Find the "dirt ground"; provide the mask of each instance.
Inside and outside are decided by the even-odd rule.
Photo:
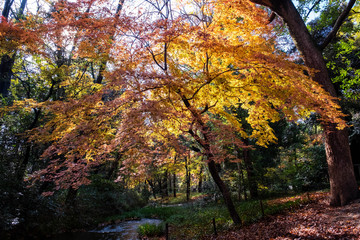
[[[254,239],[266,239],[287,240],[292,239],[300,240],[304,239],[308,240],[312,239],[328,239],[347,240],[360,239],[360,200],[355,201],[348,205],[343,207],[329,207],[328,193],[318,193],[310,195],[311,202],[304,205],[299,208],[274,216],[269,216],[258,222],[234,231],[223,233],[217,237],[211,236],[206,239],[218,240],[245,239],[243,240]]]

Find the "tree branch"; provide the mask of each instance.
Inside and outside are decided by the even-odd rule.
[[[269,24],[276,18],[276,14],[273,10],[270,15],[268,20],[268,24]]]
[[[323,42],[319,45],[319,49],[322,50],[331,42],[336,35],[339,29],[343,23],[346,19],[350,11],[354,5],[356,1],[357,0],[350,0],[348,4],[341,14],[340,14],[335,23],[332,29]]]
[[[310,9],[304,19],[304,21],[306,21],[312,11],[322,0],[318,0]]]

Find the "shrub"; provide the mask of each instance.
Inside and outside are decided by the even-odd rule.
[[[164,235],[165,231],[164,230],[164,224],[154,224],[146,223],[139,226],[137,231],[141,238],[142,237],[159,237],[163,235]]]

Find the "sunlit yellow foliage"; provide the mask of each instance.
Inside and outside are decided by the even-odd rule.
[[[338,107],[331,97],[327,95],[324,90],[303,73],[307,69],[303,66],[287,61],[285,55],[274,48],[273,37],[266,23],[266,13],[254,5],[241,1],[222,0],[224,1],[208,2],[198,10],[202,13],[198,18],[206,16],[206,20],[190,24],[186,18],[180,17],[176,20],[176,25],[164,23],[163,29],[168,29],[153,36],[150,46],[150,58],[147,69],[163,74],[152,80],[142,82],[141,91],[145,91],[147,86],[149,94],[145,96],[149,101],[159,102],[158,110],[167,108],[172,109],[161,123],[166,125],[168,130],[178,133],[175,126],[188,125],[196,118],[193,111],[200,111],[205,108],[215,114],[224,113],[224,107],[229,107],[241,103],[243,108],[248,110],[249,116],[247,120],[253,129],[250,138],[257,139],[259,145],[265,146],[267,143],[276,141],[273,130],[269,127],[270,122],[278,121],[283,115],[293,121],[307,116],[312,111],[320,112],[325,120],[338,123],[340,127],[344,127],[344,123],[339,117]],[[228,120],[228,124],[233,124],[241,133],[240,126],[235,119],[223,114]],[[156,64],[154,70],[151,57],[155,58]],[[190,107],[184,105],[184,98],[189,102]],[[176,115],[172,111],[182,113]]]
[[[141,12],[127,16],[123,14],[119,17],[112,16],[106,11],[102,12],[100,7],[85,14],[81,9],[87,7],[85,2],[60,4],[49,24],[44,27],[48,31],[45,35],[53,45],[65,48],[70,41],[74,46],[70,56],[73,63],[59,66],[39,63],[42,78],[50,84],[60,82],[59,86],[65,93],[62,99],[51,99],[42,103],[29,99],[15,103],[14,108],[41,109],[47,118],[45,125],[31,131],[31,140],[53,144],[44,152],[43,157],[52,160],[48,168],[40,173],[46,175],[52,180],[56,179],[61,187],[65,187],[72,173],[86,178],[90,168],[113,158],[113,152],[122,153],[122,170],[134,176],[146,175],[146,166],[150,164],[162,165],[173,161],[177,154],[186,154],[185,146],[179,140],[179,135],[196,143],[200,153],[218,162],[231,158],[224,148],[233,145],[242,146],[239,136],[256,140],[259,145],[264,146],[277,140],[269,124],[285,117],[292,121],[306,117],[312,112],[317,112],[322,116],[322,120],[337,123],[340,129],[346,125],[335,101],[317,84],[304,73],[313,71],[301,65],[288,61],[286,55],[274,47],[274,37],[267,23],[267,12],[248,1],[240,0],[198,1],[178,2],[179,7],[183,3],[191,10],[188,14],[160,15]],[[239,105],[248,112],[247,122],[251,125],[251,133],[245,132],[239,120],[226,109]],[[109,60],[104,82],[100,84],[94,84],[94,68],[89,67]],[[56,170],[62,167],[67,170],[61,174]],[[73,187],[78,186],[76,181],[70,181]],[[49,62],[51,57],[42,57]]]

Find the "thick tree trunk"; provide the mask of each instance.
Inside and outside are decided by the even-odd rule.
[[[344,143],[348,143],[348,135],[346,130],[337,130],[335,126],[330,125],[328,126],[324,126],[325,132],[325,147],[327,156],[328,170],[330,181],[330,204],[333,206],[342,206],[348,203],[352,200],[358,198],[358,186],[356,182],[353,165],[351,159],[350,148],[343,147]]]
[[[344,205],[358,197],[358,187],[355,178],[350,151],[348,135],[346,130],[338,130],[335,126],[322,124],[325,131],[325,146],[330,180],[331,196],[331,205],[336,206]],[[316,45],[307,29],[303,20],[293,4],[291,0],[252,0],[253,2],[270,7],[275,12],[281,17],[287,25],[291,35],[306,64],[310,68],[318,70],[311,76],[313,80],[317,82],[331,95],[336,97],[336,93],[333,85],[329,77],[325,62],[321,52]]]
[[[208,165],[209,171],[213,179],[219,188],[222,194],[222,195],[231,217],[234,223],[239,225],[241,224],[241,220],[236,210],[232,200],[230,192],[225,184],[220,177],[217,170],[215,162],[213,160],[209,160]]]

